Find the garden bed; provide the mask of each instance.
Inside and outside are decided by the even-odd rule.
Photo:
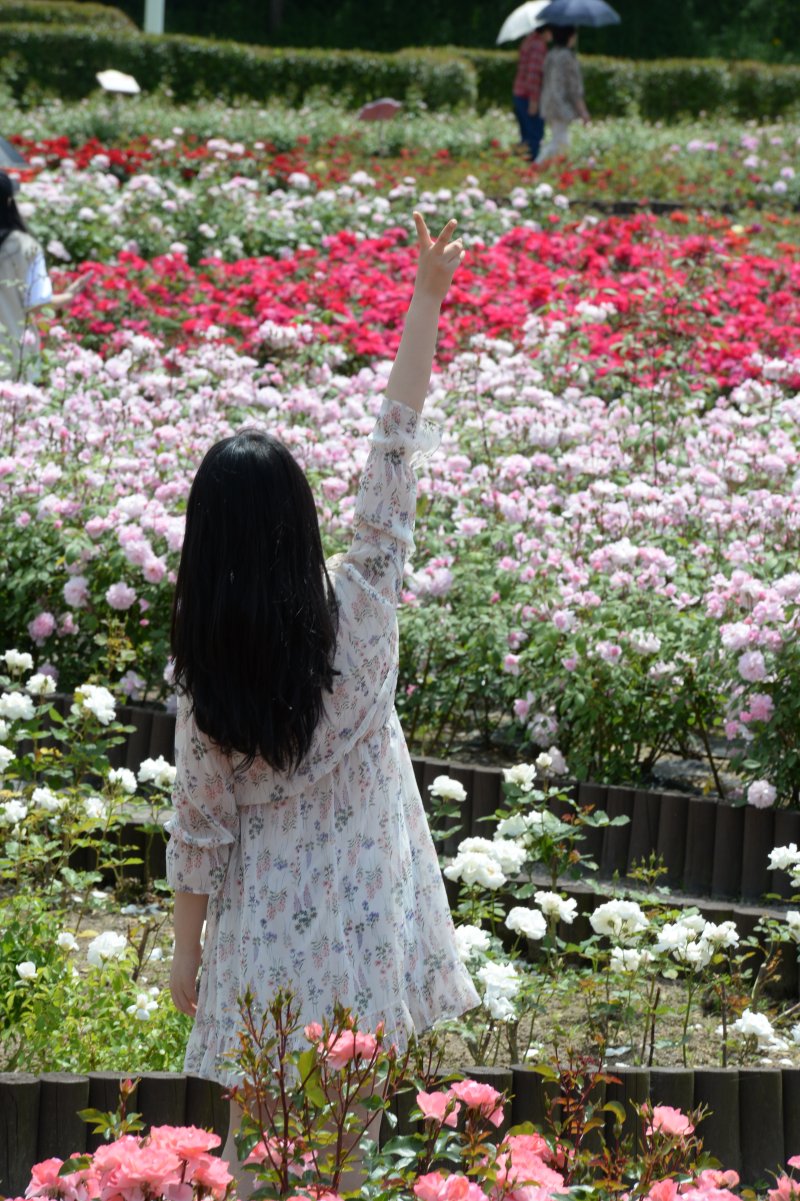
[[[768,894],[777,899],[790,897],[792,891],[785,872],[769,870],[768,857],[772,847],[800,842],[800,810],[760,809],[681,792],[581,783],[571,787],[580,805],[607,812],[611,817],[627,815],[630,824],[591,832],[586,850],[598,863],[600,879],[623,878],[653,855],[660,856],[667,871],[663,883],[692,897],[759,902]],[[465,832],[475,836],[486,834],[486,820],[501,806],[503,769],[450,761],[415,757],[414,770],[424,800],[434,778],[445,773],[460,782],[468,793],[460,817]],[[111,763],[137,770],[143,759],[161,756],[171,762],[174,754],[174,716],[156,709],[128,706],[119,709],[119,720],[134,727],[126,743],[115,749]]]
[[[769,1171],[778,1169],[800,1146],[800,1069],[632,1069],[614,1069],[615,1082],[605,1085],[605,1099],[622,1103],[628,1115],[625,1132],[633,1135],[638,1127],[631,1104],[650,1101],[689,1111],[702,1104],[710,1109],[700,1128],[705,1150],[730,1169],[738,1171],[747,1186],[766,1181]],[[29,1181],[32,1164],[53,1156],[65,1158],[74,1151],[93,1150],[100,1142],[77,1116],[77,1110],[89,1107],[105,1111],[116,1109],[122,1073],[94,1073],[88,1074],[0,1075],[0,1189],[13,1196],[21,1193]],[[128,1107],[141,1113],[147,1125],[189,1124],[213,1129],[225,1140],[229,1112],[220,1086],[178,1073],[145,1073]],[[503,1069],[466,1069],[469,1075],[492,1085],[512,1098],[506,1125],[533,1122],[539,1127],[547,1126],[547,1085],[536,1071],[526,1066]],[[407,1105],[397,1105],[399,1134],[411,1130]]]

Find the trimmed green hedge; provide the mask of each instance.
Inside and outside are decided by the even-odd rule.
[[[168,87],[178,101],[204,97],[265,99],[278,96],[297,103],[312,89],[324,89],[356,106],[386,94],[402,99],[416,96],[433,109],[462,105],[474,106],[477,100],[476,73],[469,63],[446,52],[422,49],[390,54],[349,51],[273,49],[188,37],[144,35],[133,37],[115,32],[71,27],[55,29],[42,25],[22,24],[3,27],[0,76],[17,99],[34,101],[43,94],[56,93],[66,99],[80,99],[95,89],[95,72],[111,67],[133,74],[144,90]]]
[[[138,32],[137,25],[119,9],[102,4],[89,2],[81,3],[71,0],[0,0],[0,25],[11,23],[40,23],[59,26],[83,26],[90,25],[94,28],[118,29],[132,33]]]
[[[18,99],[33,103],[43,95],[55,93],[66,99],[81,99],[95,88],[95,72],[110,67],[133,73],[144,90],[169,89],[179,101],[205,97],[226,99],[280,97],[297,104],[312,90],[322,89],[354,106],[387,94],[399,99],[420,98],[431,108],[508,106],[516,59],[515,52],[470,50],[462,48],[412,49],[390,54],[365,51],[309,50],[269,48],[181,36],[153,36],[100,27],[59,26],[42,23],[4,23],[0,49],[0,78]],[[672,120],[686,114],[728,112],[743,118],[779,116],[800,107],[800,67],[701,60],[634,61],[582,55],[588,107],[596,117],[638,113],[650,120]],[[63,7],[87,11],[96,6],[66,3]]]

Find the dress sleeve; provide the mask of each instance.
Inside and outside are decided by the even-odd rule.
[[[53,297],[53,290],[46,266],[43,252],[39,250],[28,266],[25,284],[25,308],[32,308],[46,304]]]
[[[239,837],[239,818],[235,799],[234,776],[229,759],[213,747],[197,727],[187,699],[181,696],[178,707],[175,746],[176,774],[172,798],[174,812],[166,825],[170,838],[167,849],[167,880],[174,891],[211,895],[220,888],[224,880],[231,848]]]
[[[416,506],[416,482],[415,465],[438,446],[438,430],[412,409],[397,402],[384,400],[372,436],[368,459],[360,481],[354,512],[352,545],[344,558],[344,563],[354,569],[362,579],[384,599],[395,605],[399,597],[406,558],[413,549],[413,534]]]

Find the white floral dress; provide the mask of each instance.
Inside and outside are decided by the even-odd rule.
[[[279,774],[260,759],[242,773],[198,730],[185,699],[179,700],[176,733],[176,776],[168,853],[168,880],[176,891],[210,894],[196,1019],[186,1052],[185,1071],[230,1084],[236,1075],[224,1058],[237,1049],[240,1019],[237,1001],[248,987],[263,1008],[281,987],[291,987],[301,1001],[304,1022],[331,1015],[334,998],[354,1010],[363,1029],[384,1021],[389,1039],[403,1046],[409,1034],[476,1006],[479,998],[456,952],[453,926],[441,875],[394,702],[398,665],[397,603],[406,557],[413,547],[416,483],[412,460],[429,433],[413,409],[384,400],[356,500],[352,548],[330,565],[340,613],[334,688],[306,759],[292,775]]]

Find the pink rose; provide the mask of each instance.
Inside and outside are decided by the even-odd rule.
[[[314,1022],[307,1025],[304,1029],[304,1034],[308,1041],[314,1043],[320,1040],[323,1032],[322,1027],[319,1023]]]
[[[205,1155],[213,1149],[220,1146],[221,1140],[219,1136],[204,1129],[195,1127],[153,1126],[150,1131],[149,1138],[150,1145],[174,1151],[182,1159],[190,1160]]]
[[[647,1195],[649,1201],[674,1201],[678,1194],[678,1185],[676,1180],[670,1178],[659,1181],[656,1181],[651,1187]]]
[[[800,1196],[800,1184],[788,1176],[783,1175],[776,1182],[776,1188],[767,1191],[768,1201],[796,1201]]]
[[[757,808],[766,808],[771,807],[774,803],[777,795],[775,787],[765,780],[758,780],[749,785],[747,792],[747,802]]]
[[[510,674],[517,677],[520,673],[520,659],[518,655],[510,653],[505,656],[503,663],[503,669]]]
[[[766,678],[767,673],[764,655],[760,650],[746,652],[741,655],[738,661],[738,670],[741,677],[749,682],[759,682]]]
[[[431,1093],[420,1091],[415,1098],[425,1120],[433,1120],[453,1128],[457,1126],[457,1120],[461,1107],[448,1093],[437,1092]]]
[[[333,1034],[328,1041],[327,1045],[322,1048],[327,1054],[328,1063],[336,1070],[342,1069],[355,1058],[364,1058],[371,1059],[377,1048],[377,1042],[374,1035],[355,1031],[347,1031],[337,1036]]]
[[[52,613],[45,611],[38,614],[28,625],[28,632],[33,641],[38,645],[42,645],[45,640],[53,633],[56,627],[56,619]]]
[[[679,1137],[690,1134],[694,1131],[694,1127],[687,1116],[681,1110],[668,1106],[654,1106],[652,1113],[652,1121],[648,1126],[646,1132],[649,1137],[657,1130],[667,1135]]]
[[[457,1175],[445,1177],[439,1172],[433,1172],[419,1178],[415,1183],[413,1189],[414,1195],[422,1201],[486,1201],[486,1195],[480,1187],[463,1176]]]
[[[800,1155],[789,1158],[787,1162],[789,1167],[796,1168],[800,1168]]]
[[[503,1118],[503,1098],[501,1094],[489,1085],[467,1079],[451,1086],[450,1093],[463,1102],[467,1108],[476,1109],[497,1128],[501,1125]]]
[[[105,598],[110,607],[116,610],[123,611],[129,609],[136,599],[136,595],[135,590],[123,582],[117,582],[109,587],[105,594]]]
[[[63,593],[65,601],[70,607],[79,608],[86,606],[89,596],[88,580],[83,575],[76,575],[67,580],[63,588]]]

